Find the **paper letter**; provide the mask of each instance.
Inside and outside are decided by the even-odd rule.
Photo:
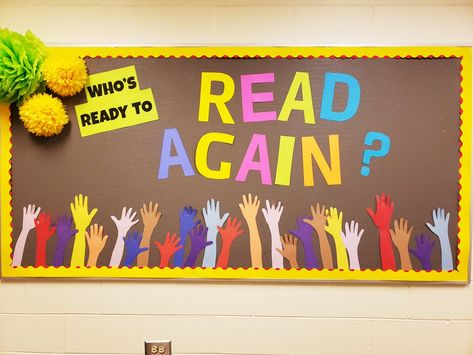
[[[175,127],[170,129],[165,129],[164,133],[161,156],[159,169],[158,172],[158,179],[167,179],[169,175],[169,167],[171,166],[180,165],[182,168],[185,176],[191,176],[195,174],[193,170],[178,131]],[[176,152],[176,156],[171,156],[172,148],[173,144]]]
[[[255,122],[276,120],[276,111],[254,112],[254,108],[253,104],[259,102],[273,102],[273,92],[267,92],[253,93],[252,88],[252,84],[259,83],[274,83],[274,73],[266,73],[260,74],[241,75],[241,92],[243,115],[243,122]]]
[[[289,136],[281,136],[280,138],[278,158],[275,181],[275,185],[289,186],[291,177],[292,166],[295,141],[295,137]]]
[[[266,140],[266,136],[261,134],[253,134],[253,136],[245,155],[236,178],[237,181],[246,181],[247,175],[250,170],[260,171],[262,184],[267,185],[271,185],[272,181],[269,162],[268,152]],[[258,150],[260,161],[254,161],[253,158]]]
[[[229,162],[220,162],[219,170],[213,170],[208,167],[208,153],[211,143],[215,142],[219,142],[227,144],[233,144],[235,136],[229,134],[217,132],[209,132],[201,137],[201,138],[197,144],[196,150],[196,154],[195,158],[196,166],[197,171],[203,176],[210,179],[227,179],[230,177],[231,167],[232,164]]]
[[[304,182],[304,186],[314,186],[313,166],[312,161],[315,160],[325,180],[328,185],[337,185],[341,184],[340,156],[339,145],[339,135],[329,135],[329,144],[331,167],[328,164],[321,150],[314,137],[302,137],[302,147]]]
[[[351,75],[342,73],[332,73],[328,72],[325,76],[324,88],[322,97],[320,118],[322,119],[334,121],[345,121],[351,119],[356,113],[358,109],[360,101],[360,86],[358,80]],[[333,104],[335,89],[337,83],[342,83],[347,85],[348,93],[348,97],[345,109],[343,111],[337,112],[333,111]]]
[[[233,124],[235,123],[226,105],[227,102],[234,96],[235,86],[233,79],[228,75],[224,73],[214,72],[203,72],[201,76],[201,89],[198,121],[203,122],[208,122],[209,118],[210,105],[214,103],[220,115],[222,122],[226,124]],[[218,95],[211,93],[212,86],[212,82],[221,82],[223,85],[223,92]]]
[[[304,112],[304,120],[306,124],[315,124],[315,120],[309,75],[307,72],[296,72],[285,100],[279,115],[278,120],[287,122],[292,110],[300,110]],[[296,99],[299,89],[301,87],[302,100],[298,100]]]

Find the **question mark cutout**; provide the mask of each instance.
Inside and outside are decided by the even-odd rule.
[[[379,158],[387,156],[390,150],[391,142],[390,137],[383,133],[377,132],[368,132],[365,137],[364,144],[368,146],[372,146],[377,140],[380,144],[379,149],[365,149],[363,154],[362,163],[364,164],[361,169],[360,172],[362,176],[368,176],[370,173],[370,168],[369,166],[372,158],[375,157]]]

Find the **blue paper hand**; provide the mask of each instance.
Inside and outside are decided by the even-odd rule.
[[[135,231],[133,234],[128,232],[128,236],[123,238],[125,246],[126,254],[125,260],[123,265],[127,267],[132,267],[135,260],[138,255],[143,252],[148,250],[148,248],[140,248],[140,244],[142,239],[142,234]]]
[[[180,238],[179,246],[180,245],[184,246],[174,254],[174,267],[182,267],[184,263],[184,253],[185,253],[184,249],[186,242],[187,236],[190,230],[191,230],[201,222],[199,221],[195,221],[196,213],[197,215],[197,210],[190,206],[189,207],[185,207],[179,211],[179,216],[180,228],[179,232]]]
[[[438,210],[433,210],[432,215],[434,224],[426,223],[429,229],[439,238],[441,250],[442,270],[448,271],[453,270],[453,261],[450,242],[449,238],[448,227],[450,215],[448,212],[445,216],[445,210],[440,208],[436,209]]]

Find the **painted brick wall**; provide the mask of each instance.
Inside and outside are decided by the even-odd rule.
[[[356,354],[473,355],[473,286],[443,286],[338,284],[214,283],[60,281],[38,281],[4,281],[0,283],[0,354],[142,354],[144,339],[171,338],[176,354],[242,354],[275,355]],[[231,0],[227,1],[115,0],[0,0],[0,26],[22,32],[29,28],[51,45],[385,45],[473,45],[473,0],[467,0],[357,0]]]

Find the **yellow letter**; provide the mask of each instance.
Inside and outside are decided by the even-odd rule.
[[[228,75],[224,73],[214,72],[202,72],[201,79],[201,90],[198,121],[203,122],[208,122],[209,118],[210,104],[215,104],[223,123],[228,124],[235,124],[235,123],[226,105],[226,103],[234,96],[235,86],[233,79]],[[215,80],[223,83],[223,91],[219,96],[211,93],[212,84]]]
[[[281,136],[280,139],[278,158],[275,181],[275,185],[289,186],[291,177],[292,166],[295,141],[295,137],[289,136]]]
[[[300,110],[304,112],[304,117],[305,123],[311,124],[315,124],[315,119],[313,105],[309,75],[307,72],[296,72],[295,74],[284,103],[279,114],[278,120],[283,121],[288,121],[289,116],[293,110]],[[299,87],[301,88],[302,100],[296,100],[299,89]]]
[[[322,153],[322,152],[314,137],[302,137],[303,173],[304,171],[304,186],[314,186],[314,181],[312,159],[315,160],[320,170],[328,185],[337,185],[341,184],[340,156],[339,147],[339,139],[338,135],[329,135],[329,144],[331,167],[328,164]]]
[[[208,167],[208,160],[207,162],[209,147],[212,142],[219,142],[227,144],[233,144],[234,140],[234,136],[229,134],[217,132],[209,132],[201,137],[196,147],[196,153],[195,157],[196,161],[196,167],[199,173],[203,176],[210,179],[228,179],[230,176],[231,166],[231,162],[221,162],[220,165],[219,170],[213,170]]]

